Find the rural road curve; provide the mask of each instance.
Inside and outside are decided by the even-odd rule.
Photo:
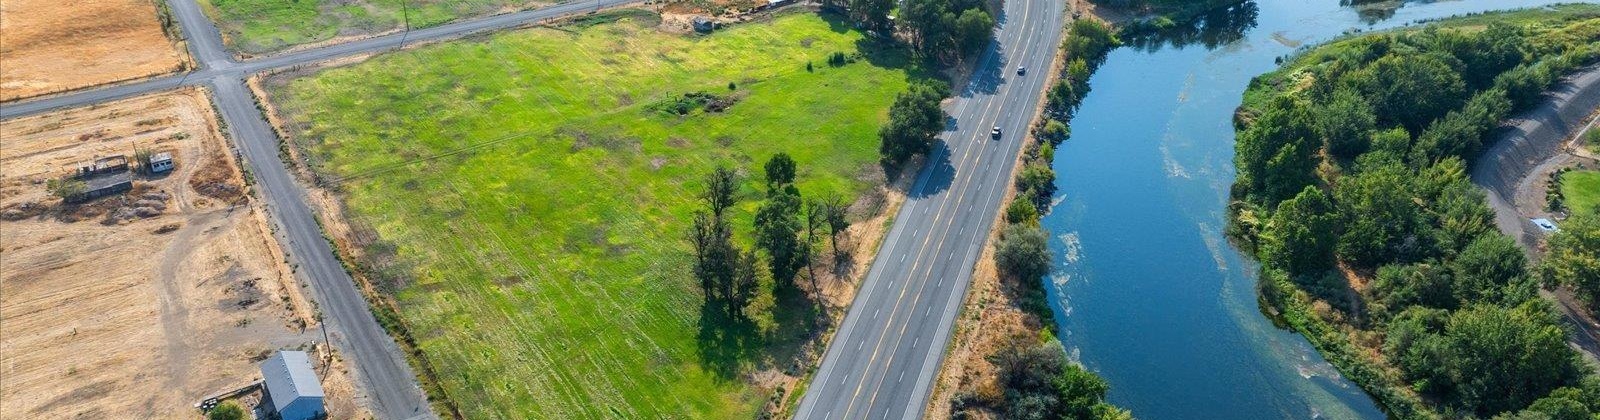
[[[1566,154],[1567,140],[1584,130],[1583,121],[1600,106],[1600,64],[1567,76],[1546,92],[1545,99],[1532,109],[1510,119],[1506,127],[1495,133],[1494,141],[1472,167],[1471,181],[1486,191],[1489,204],[1495,213],[1495,223],[1500,230],[1518,243],[1531,258],[1537,258],[1541,252],[1539,246],[1545,236],[1518,208],[1516,201],[1520,189],[1532,187],[1538,180],[1526,179],[1541,171],[1535,169]],[[1600,360],[1600,325],[1580,313],[1579,304],[1566,292],[1540,292],[1555,303],[1567,323],[1573,327],[1568,343],[1587,354],[1592,359]]]
[[[517,27],[534,22],[633,3],[637,0],[600,0],[565,3],[540,9],[494,16],[242,62],[236,60],[225,50],[218,30],[194,0],[168,0],[186,36],[190,53],[198,65],[197,71],[17,103],[0,104],[0,118],[12,118],[66,108],[90,105],[190,85],[210,85],[213,99],[228,134],[242,154],[282,239],[286,254],[295,262],[296,271],[311,289],[332,340],[355,373],[355,379],[365,391],[372,414],[383,419],[434,418],[425,396],[401,350],[370,312],[369,305],[335,255],[306,200],[306,194],[279,158],[279,139],[255,104],[255,98],[243,81],[255,72],[393,49],[411,43],[457,37],[466,34]]]
[[[974,269],[998,212],[1023,140],[1042,100],[1049,71],[1061,40],[1065,11],[1063,0],[1007,1],[998,19],[996,38],[982,55],[971,82],[959,88],[957,97],[949,107],[953,120],[915,182],[840,329],[835,334],[797,412],[796,419],[921,418]],[[1000,127],[1004,134],[1000,139],[991,139],[991,128]],[[1025,76],[1015,74],[1018,67],[1030,69]]]

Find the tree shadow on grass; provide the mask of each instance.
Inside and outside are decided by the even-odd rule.
[[[702,366],[714,373],[718,378],[726,380],[737,377],[741,367],[747,364],[752,358],[760,353],[761,341],[755,325],[748,320],[729,316],[721,303],[708,300],[702,304],[699,330],[697,338],[698,355]]]
[[[804,356],[808,345],[816,341],[820,333],[826,329],[830,321],[815,300],[803,291],[793,287],[779,286],[775,292],[776,304],[773,315],[777,328],[768,335],[762,335],[755,324],[747,319],[728,316],[721,303],[709,302],[702,304],[699,333],[697,339],[697,351],[701,365],[723,380],[734,380],[747,369],[754,370],[777,368],[790,375],[798,374],[803,365],[800,358]]]

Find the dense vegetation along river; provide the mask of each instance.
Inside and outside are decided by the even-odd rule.
[[[1136,41],[1111,53],[1090,81],[1092,89],[1072,123],[1073,137],[1055,153],[1060,201],[1042,223],[1051,233],[1057,264],[1050,289],[1062,328],[1061,339],[1072,354],[1111,383],[1110,401],[1145,419],[1208,418],[1383,418],[1383,414],[1361,390],[1337,374],[1302,337],[1276,327],[1257,310],[1256,265],[1229,245],[1223,235],[1228,189],[1234,178],[1232,113],[1251,78],[1275,68],[1274,59],[1292,53],[1299,45],[1320,43],[1351,29],[1372,30],[1403,25],[1414,21],[1488,10],[1541,6],[1555,1],[1517,0],[1479,0],[1405,4],[1397,10],[1360,12],[1335,0],[1274,0],[1240,6],[1207,17],[1209,24],[1160,40]]]

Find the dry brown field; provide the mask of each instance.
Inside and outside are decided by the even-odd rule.
[[[234,156],[223,140],[205,92],[192,88],[0,122],[0,266],[0,418],[198,418],[193,404],[207,396],[259,380],[258,362],[274,349],[307,348],[322,338],[320,329],[307,327],[313,317],[256,203],[251,200]],[[132,155],[135,147],[173,153],[178,166],[162,176],[135,175],[133,192],[68,206],[46,192],[45,181],[70,173],[77,163],[112,154]],[[335,368],[324,379],[331,410],[353,415],[348,377]]]
[[[7,101],[173,72],[181,70],[187,58],[181,47],[167,37],[158,18],[158,10],[153,0],[99,0],[77,1],[42,0],[6,0],[0,3],[0,101]]]

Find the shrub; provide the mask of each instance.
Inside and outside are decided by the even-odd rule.
[[[245,418],[245,411],[236,403],[232,401],[228,401],[217,406],[207,413],[207,420],[241,420]]]

